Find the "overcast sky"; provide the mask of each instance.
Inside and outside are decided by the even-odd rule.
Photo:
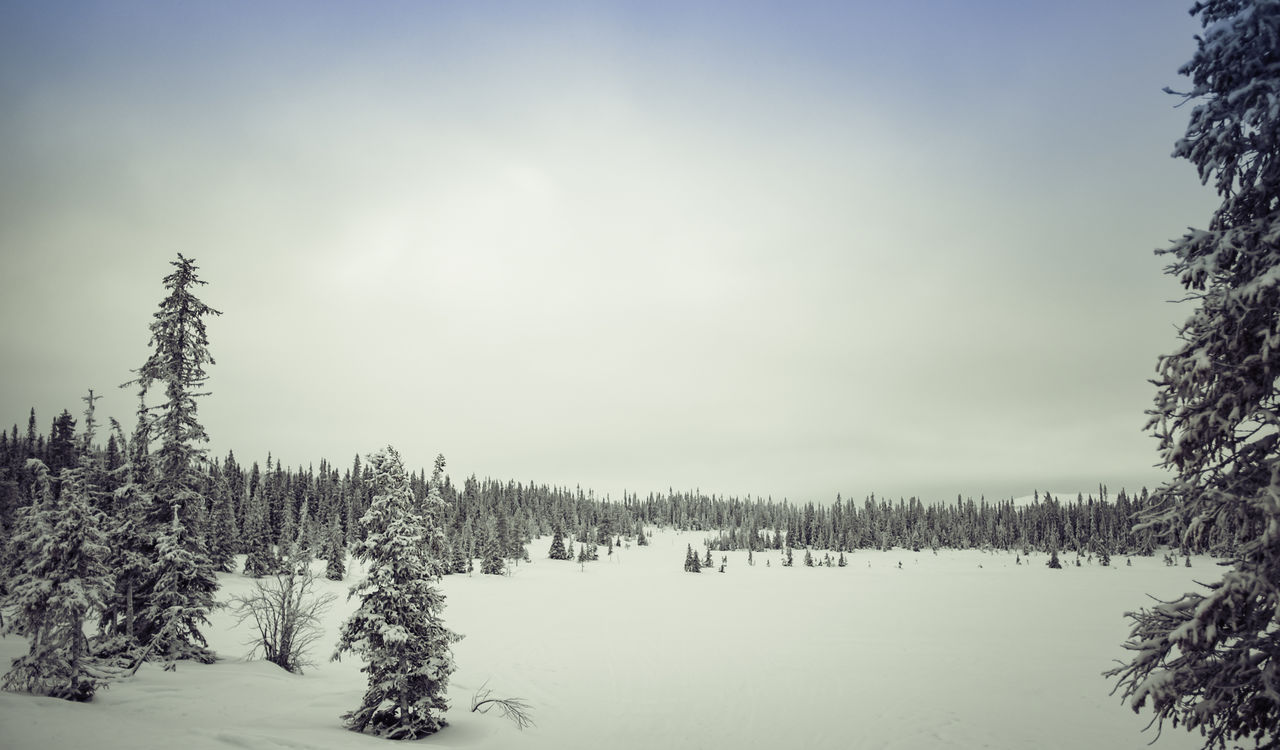
[[[0,424],[24,426],[33,405],[43,432],[64,407],[79,415],[87,387],[105,395],[99,411],[132,425],[133,393],[116,389],[147,356],[148,327],[176,252],[195,258],[207,283],[199,295],[225,315],[210,321],[210,395],[199,406],[215,452],[263,462],[269,451],[288,465],[339,464],[391,442],[415,468],[444,452],[450,473],[589,488],[610,496],[671,488],[802,501],[881,495],[941,499],[1158,484],[1156,441],[1143,428],[1157,356],[1175,347],[1175,325],[1190,313],[1153,250],[1208,218],[1215,201],[1188,164],[1169,157],[1190,113],[1160,89],[1180,86],[1198,27],[1181,3],[903,0],[898,2],[374,3],[3,3],[0,15]]]

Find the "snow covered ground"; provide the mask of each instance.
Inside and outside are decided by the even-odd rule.
[[[1049,570],[1042,554],[1018,566],[1013,553],[860,551],[842,568],[781,567],[778,552],[757,554],[755,567],[746,565],[746,552],[728,553],[727,572],[683,573],[686,543],[699,547],[703,534],[659,532],[650,547],[632,547],[588,565],[545,560],[548,539],[529,546],[535,562],[520,565],[510,577],[446,577],[448,626],[467,637],[454,648],[457,667],[450,685],[449,728],[420,742],[431,747],[468,749],[679,748],[1039,748],[1143,748],[1155,735],[1114,696],[1100,673],[1119,657],[1128,626],[1122,612],[1145,604],[1147,592],[1168,598],[1189,589],[1194,578],[1217,579],[1211,560],[1193,557],[1193,568],[1166,567],[1158,556],[1076,568],[1069,553],[1061,570]],[[0,692],[0,748],[176,748],[180,750],[243,748],[386,748],[388,741],[347,732],[338,717],[358,704],[365,684],[357,662],[328,662],[339,624],[355,605],[345,599],[348,582],[321,582],[341,597],[327,615],[329,632],[312,655],[319,664],[298,677],[265,662],[244,662],[248,624],[236,629],[228,612],[216,612],[209,642],[223,659],[214,665],[180,664],[174,673],[149,663],[131,680],[101,692],[90,705]],[[497,714],[469,713],[471,696],[486,682],[495,695],[523,697],[533,706],[536,726],[521,732]],[[1197,748],[1201,744],[1181,729],[1168,729],[1155,748]],[[250,579],[230,574],[222,577],[221,599],[251,587]],[[0,666],[26,649],[22,638],[0,639]]]

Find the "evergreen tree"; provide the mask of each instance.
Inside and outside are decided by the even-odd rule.
[[[692,549],[691,543],[687,547],[687,551],[684,569],[687,572],[700,573],[702,566],[697,555]]]
[[[434,460],[432,476],[426,488],[425,499],[422,506],[423,515],[428,516],[427,522],[430,527],[440,529],[441,533],[429,535],[427,542],[430,547],[427,551],[428,559],[438,566],[434,573],[438,576],[448,575],[451,571],[451,561],[448,541],[443,531],[445,526],[444,509],[447,505],[443,493],[447,478],[444,473],[446,461],[442,454],[438,454]]]
[[[170,263],[177,269],[164,278],[163,283],[169,294],[163,299],[150,327],[153,351],[137,373],[137,378],[123,385],[137,385],[143,398],[156,383],[163,385],[165,401],[154,409],[155,435],[160,443],[154,457],[156,469],[155,500],[164,507],[156,512],[167,522],[174,506],[186,505],[188,514],[196,510],[193,499],[202,499],[203,480],[197,466],[206,453],[202,446],[209,438],[198,420],[196,399],[208,395],[202,389],[208,378],[204,366],[215,363],[209,351],[204,317],[222,315],[195,296],[193,288],[207,284],[196,276],[197,266],[179,253],[178,260]]]
[[[1262,748],[1280,745],[1280,642],[1275,627],[1280,617],[1280,438],[1275,431],[1280,404],[1280,125],[1275,103],[1280,93],[1280,5],[1272,0],[1203,0],[1192,7],[1205,29],[1193,58],[1178,71],[1193,83],[1183,99],[1196,101],[1185,137],[1177,142],[1173,155],[1195,163],[1202,182],[1212,182],[1222,200],[1205,230],[1193,230],[1161,253],[1173,258],[1166,272],[1178,278],[1198,307],[1181,327],[1179,347],[1159,360],[1156,398],[1149,427],[1159,441],[1162,462],[1175,476],[1155,493],[1148,521],[1188,551],[1202,548],[1219,523],[1239,518],[1242,535],[1221,579],[1171,602],[1129,614],[1135,624],[1128,644],[1133,660],[1109,673],[1136,712],[1149,702],[1159,725],[1167,719],[1203,734],[1206,748],[1221,748],[1250,740]]]
[[[292,511],[287,502],[281,512],[282,520],[276,546],[276,552],[279,563],[278,568],[280,572],[295,570],[297,566],[297,560],[299,553],[297,545],[298,535],[298,527]]]
[[[152,653],[171,662],[178,660],[192,659],[211,664],[215,656],[205,648],[206,641],[199,629],[201,624],[207,625],[217,583],[212,567],[201,543],[182,522],[181,507],[174,507],[171,525],[156,538],[158,558],[156,566],[159,574],[145,609],[138,614],[153,628]]]
[[[105,633],[119,637],[115,650],[127,650],[136,645],[138,628],[136,615],[154,578],[154,534],[146,516],[152,503],[149,485],[150,466],[147,448],[149,422],[142,412],[132,440],[126,440],[119,422],[112,421],[113,433],[124,448],[125,461],[110,477],[115,486],[112,502],[113,508],[105,526],[110,552],[108,563],[115,574],[115,591],[103,614],[101,624]]]
[[[336,581],[344,578],[345,572],[346,546],[338,515],[334,514],[331,519],[326,536],[325,552],[326,568],[325,574],[327,579]]]
[[[482,574],[499,575],[505,573],[505,561],[501,553],[500,537],[498,530],[498,523],[494,517],[490,516],[486,521],[485,536],[481,553],[482,558],[481,569]]]
[[[38,440],[38,433],[36,413],[33,406],[30,410],[25,440],[25,454],[24,458],[40,458],[43,451],[39,449]]]
[[[159,637],[160,653],[168,658],[210,658],[196,625],[207,620],[207,614],[215,605],[213,594],[217,585],[202,537],[205,478],[199,470],[208,437],[197,417],[196,399],[208,394],[201,390],[207,380],[204,366],[215,362],[209,354],[204,317],[222,314],[196,298],[193,289],[206,283],[198,279],[194,262],[178,253],[175,270],[162,280],[169,293],[161,302],[150,328],[152,353],[137,372],[137,378],[123,385],[137,385],[143,407],[140,417],[149,424],[143,434],[157,438],[160,446],[150,458],[151,473],[135,479],[143,481],[152,502],[150,514],[157,563],[137,593],[148,599],[139,610],[133,636],[143,643]],[[145,396],[155,384],[163,385],[164,401],[155,408],[145,408]],[[175,642],[173,638],[193,638],[185,644]],[[187,518],[171,521],[180,510]],[[165,545],[184,544],[181,550]],[[165,586],[184,587],[169,591]],[[181,611],[175,619],[171,612]]]
[[[1110,566],[1111,560],[1111,556],[1109,546],[1106,542],[1100,539],[1096,544],[1098,561],[1101,566]]]
[[[304,499],[300,512],[294,546],[294,559],[293,564],[295,569],[300,570],[307,568],[314,558],[313,537],[311,530],[310,507],[309,499]]]
[[[396,739],[416,739],[433,733],[445,726],[446,696],[449,675],[455,670],[450,645],[461,638],[443,625],[444,596],[436,586],[438,563],[426,558],[430,537],[443,533],[443,528],[427,526],[428,515],[419,512],[398,452],[390,446],[368,458],[374,492],[368,511],[362,519],[364,539],[354,547],[354,556],[368,564],[365,578],[351,588],[350,596],[360,596],[360,605],[342,627],[334,659],[351,650],[365,661],[362,671],[368,675],[368,687],[359,708],[343,716],[349,729]]]
[[[208,538],[208,543],[210,562],[216,572],[232,572],[234,568],[234,558],[235,546],[238,536],[231,499],[225,477],[219,477],[210,498],[211,506],[211,521]]]
[[[51,477],[58,478],[62,470],[73,467],[76,463],[75,429],[76,423],[69,411],[65,410],[54,420],[51,429],[47,452],[48,456],[48,470]]]
[[[254,487],[246,508],[243,534],[246,554],[244,566],[244,574],[250,577],[257,578],[275,572],[279,565],[272,547],[268,525],[268,514],[261,486]]]
[[[564,546],[563,533],[558,523],[553,532],[553,537],[549,552],[549,559],[558,560],[568,560],[569,556]]]
[[[28,653],[15,659],[3,681],[4,688],[78,700],[89,700],[99,684],[90,668],[89,649],[83,626],[88,617],[104,610],[115,585],[107,561],[109,550],[101,516],[91,501],[90,473],[93,457],[87,452],[80,457],[77,468],[62,470],[62,491],[55,497],[46,466],[37,459],[29,459],[29,467],[36,477],[36,501],[21,510],[9,547],[6,589],[0,607],[9,614],[0,628],[0,633],[25,635],[29,641]]]
[[[451,554],[451,572],[455,574],[464,574],[469,572],[471,564],[471,540],[469,532],[464,532],[456,537],[450,546]]]

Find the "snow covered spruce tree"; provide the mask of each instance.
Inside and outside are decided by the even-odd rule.
[[[92,452],[92,392],[85,435],[75,468],[60,471],[61,490],[54,492],[47,467],[38,459],[28,459],[28,467],[35,477],[33,504],[21,509],[8,549],[7,591],[0,604],[7,614],[0,633],[27,636],[28,653],[13,660],[3,680],[3,688],[81,701],[89,700],[108,676],[94,666],[85,632],[86,619],[103,611],[115,584],[107,562],[109,551],[101,514],[94,506],[94,478],[101,475]]]
[[[1192,60],[1179,71],[1191,78],[1192,90],[1180,96],[1196,101],[1185,137],[1176,144],[1174,155],[1195,163],[1203,182],[1212,181],[1222,201],[1205,230],[1193,230],[1163,252],[1173,259],[1166,272],[1178,277],[1197,307],[1180,331],[1181,345],[1159,361],[1156,399],[1149,426],[1159,440],[1163,463],[1175,476],[1156,493],[1156,510],[1146,523],[1162,532],[1180,530],[1183,549],[1203,549],[1217,523],[1238,523],[1242,536],[1220,579],[1201,590],[1129,615],[1135,623],[1128,643],[1133,659],[1109,672],[1135,712],[1149,704],[1159,725],[1167,720],[1201,732],[1207,749],[1251,741],[1258,747],[1280,748],[1280,465],[1280,65],[1280,3],[1275,0],[1207,0],[1191,8],[1205,27]]]
[[[461,638],[446,628],[441,618],[445,598],[437,587],[439,563],[427,558],[433,537],[442,536],[443,507],[421,508],[410,487],[409,478],[395,449],[390,446],[369,456],[368,467],[372,475],[374,492],[368,511],[360,520],[365,537],[354,546],[354,557],[366,563],[366,576],[351,588],[349,596],[360,596],[360,606],[342,626],[334,659],[351,650],[366,661],[362,670],[368,674],[368,686],[361,706],[343,717],[350,729],[394,739],[416,739],[433,733],[445,726],[447,682],[454,668],[450,645]],[[429,492],[426,504],[444,505],[438,492]]]
[[[150,472],[141,479],[152,502],[146,516],[153,534],[155,565],[135,592],[139,603],[131,637],[150,646],[154,656],[171,660],[192,658],[207,662],[212,661],[199,627],[215,604],[213,596],[218,583],[202,537],[207,478],[199,470],[208,437],[197,418],[197,398],[208,394],[200,390],[208,378],[203,366],[215,363],[209,353],[204,317],[222,314],[195,297],[194,288],[207,283],[197,278],[194,261],[178,254],[173,271],[162,280],[169,293],[161,302],[150,327],[152,352],[133,380],[121,387],[137,385],[142,402],[154,384],[163,385],[164,401],[156,407],[143,407],[139,418],[148,422],[149,429],[139,431],[159,440],[159,446],[149,458]]]
[[[562,528],[559,523],[556,523],[553,531],[553,537],[549,551],[549,559],[556,560],[569,560],[569,555],[565,548]]]

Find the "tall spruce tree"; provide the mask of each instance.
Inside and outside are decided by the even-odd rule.
[[[439,531],[428,535],[426,542],[428,546],[427,557],[435,567],[433,574],[440,577],[451,573],[451,562],[450,549],[445,532],[445,510],[447,506],[443,493],[447,479],[444,473],[446,458],[439,453],[434,460],[432,476],[426,487],[425,497],[421,503],[420,508],[428,527]]]
[[[339,516],[335,513],[331,517],[329,526],[326,533],[324,558],[326,562],[326,578],[330,580],[342,580],[345,575],[346,548],[344,535],[341,528]]]
[[[227,478],[225,475],[216,478],[209,500],[210,504],[210,519],[208,538],[208,550],[212,566],[217,572],[233,572],[236,542],[239,537],[234,516],[234,510]]]
[[[428,519],[444,517],[439,507],[421,513],[398,453],[390,446],[368,457],[374,492],[367,514],[362,517],[363,539],[354,548],[355,557],[367,563],[365,577],[351,588],[349,596],[360,596],[360,605],[342,627],[334,659],[351,650],[366,661],[362,669],[368,676],[368,686],[360,707],[343,716],[349,729],[396,739],[415,739],[434,733],[445,725],[447,682],[454,668],[450,645],[461,638],[446,628],[441,618],[445,598],[437,586],[439,564],[427,557],[431,539],[444,531]],[[444,502],[437,495],[427,504]]]
[[[502,554],[501,543],[501,535],[499,531],[499,522],[492,515],[486,519],[481,555],[482,559],[481,570],[482,574],[500,575],[505,572],[505,560]]]
[[[172,265],[176,269],[162,280],[169,293],[161,302],[150,327],[152,353],[137,372],[137,377],[123,386],[137,385],[143,398],[156,383],[163,387],[165,401],[148,411],[155,423],[154,433],[160,444],[155,453],[155,500],[164,506],[156,512],[167,523],[174,505],[193,505],[192,500],[202,500],[203,477],[199,472],[199,463],[206,453],[202,446],[209,439],[197,416],[197,399],[209,394],[203,388],[208,378],[204,367],[215,363],[208,350],[208,341],[204,317],[222,315],[195,296],[194,289],[207,283],[197,278],[195,262],[179,253]]]
[[[245,518],[243,526],[243,542],[246,554],[243,573],[247,576],[258,578],[278,570],[279,565],[272,544],[268,522],[268,512],[261,485],[253,487],[245,508]]]
[[[1185,549],[1201,549],[1220,523],[1239,522],[1240,536],[1220,580],[1179,598],[1132,614],[1131,661],[1109,672],[1135,712],[1149,703],[1159,726],[1166,720],[1203,733],[1206,748],[1222,748],[1251,740],[1259,747],[1280,747],[1280,500],[1280,198],[1280,4],[1272,0],[1206,0],[1191,8],[1205,28],[1193,58],[1178,72],[1191,78],[1191,91],[1179,95],[1195,103],[1185,137],[1176,143],[1174,155],[1196,164],[1202,183],[1212,181],[1222,201],[1204,230],[1193,230],[1160,253],[1173,257],[1166,271],[1178,278],[1197,307],[1180,331],[1180,346],[1159,361],[1156,399],[1148,428],[1158,437],[1162,462],[1175,476],[1157,491],[1148,524],[1170,535]]]
[[[148,514],[152,535],[152,555],[156,563],[134,594],[140,597],[132,638],[160,646],[153,652],[166,659],[196,658],[210,660],[197,626],[215,605],[216,579],[203,541],[206,479],[200,468],[208,438],[197,417],[197,399],[208,394],[202,389],[207,379],[205,365],[215,363],[209,352],[204,317],[221,314],[196,297],[193,289],[206,283],[197,277],[194,261],[178,254],[173,271],[162,280],[168,293],[161,302],[150,327],[152,352],[135,377],[121,387],[137,386],[140,402],[139,451],[146,451],[153,437],[160,445],[148,457],[145,473],[134,478],[141,482],[151,502]],[[146,397],[156,384],[163,388],[164,400],[156,406],[146,406]],[[171,549],[172,544],[182,544],[182,550]],[[183,644],[173,638],[190,638]],[[170,591],[165,586],[180,586]]]

